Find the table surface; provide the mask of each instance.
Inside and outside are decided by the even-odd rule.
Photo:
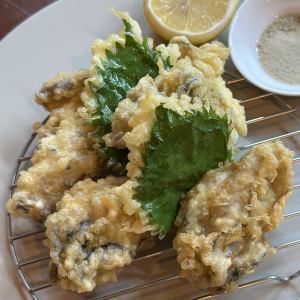
[[[23,21],[44,7],[56,1],[57,0],[0,0],[0,40],[15,27]]]

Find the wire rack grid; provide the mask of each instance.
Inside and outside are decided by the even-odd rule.
[[[293,144],[296,144],[294,139],[300,132],[300,120],[296,113],[296,110],[285,100],[279,96],[264,92],[256,88],[234,72],[234,73],[226,71],[224,76],[228,86],[232,91],[235,97],[240,99],[241,104],[245,105],[247,120],[249,127],[249,135],[253,126],[254,130],[253,138],[242,140],[243,144],[239,146],[241,152],[256,145],[267,141],[284,140],[291,139]],[[53,299],[64,299],[59,288],[51,286],[44,274],[46,274],[49,255],[41,244],[44,237],[44,228],[41,226],[32,225],[32,229],[23,229],[31,226],[23,226],[15,225],[16,220],[8,214],[7,218],[8,238],[13,260],[20,278],[28,292],[34,300],[38,300],[43,299],[43,293],[50,289],[55,289]],[[122,284],[116,289],[112,285],[110,289],[99,288],[93,293],[84,295],[83,299],[93,300],[116,299],[126,295],[133,295],[137,292],[142,293],[152,288],[158,289],[162,289],[165,284],[172,284],[173,281],[180,280],[177,269],[175,272],[161,274],[158,276],[154,275],[141,282],[135,281],[129,284],[128,283]],[[167,256],[166,261],[170,259],[175,262],[176,252],[171,248],[172,235],[162,243],[152,238],[144,249],[134,261],[134,263],[142,263],[143,267],[147,268],[146,260],[155,259]],[[10,197],[15,189],[20,170],[28,168],[31,157],[34,150],[37,134],[33,133],[24,148],[18,160],[10,187]],[[271,274],[268,276],[263,276],[240,284],[239,289],[260,285],[270,281],[274,282],[285,283],[289,282],[300,275],[300,271],[296,271],[288,276],[280,276],[277,274]],[[285,118],[284,123],[288,123],[292,120],[296,122],[294,129],[289,125],[281,133],[273,132],[272,128],[274,120],[282,119]],[[196,291],[188,298],[183,298],[192,300],[201,299],[207,299],[217,296],[205,291]],[[275,245],[276,250],[281,250],[296,246],[300,244],[300,239],[293,239],[293,240]],[[300,217],[300,209],[299,208],[285,214],[284,219],[287,220],[293,218]],[[31,256],[24,258],[21,247],[38,248]],[[261,124],[272,129],[263,137],[257,135],[257,131],[260,131]],[[296,155],[293,160],[295,170],[297,164],[300,160],[300,156]],[[268,102],[272,104],[272,109],[264,107],[264,102]],[[300,184],[294,184],[292,188],[293,192],[300,188]],[[36,276],[33,270],[35,268],[41,268]],[[248,95],[243,99],[240,95]],[[42,279],[36,279],[42,274]],[[77,295],[72,294],[76,300]],[[20,242],[24,243],[20,247]],[[300,262],[298,268],[300,270]],[[39,243],[38,247],[35,246]]]

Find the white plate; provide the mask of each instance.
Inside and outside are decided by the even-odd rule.
[[[33,96],[43,82],[61,70],[73,70],[88,66],[90,59],[89,46],[94,39],[99,37],[104,38],[109,34],[118,32],[121,27],[120,22],[109,11],[108,6],[111,5],[118,9],[129,11],[133,17],[139,21],[145,35],[155,36],[145,21],[142,8],[142,0],[110,0],[60,0],[37,14],[19,26],[4,39],[0,43],[0,97],[1,101],[0,118],[0,190],[2,198],[0,213],[0,299],[10,300],[27,299],[26,294],[19,280],[8,249],[5,221],[5,212],[4,207],[8,194],[7,188],[18,156],[20,152],[31,133],[32,122],[43,119],[46,113],[33,102]],[[258,299],[295,299],[300,297],[300,280],[294,282],[294,287],[281,288],[281,286],[270,283],[265,287],[244,290],[219,298],[236,300],[241,299],[252,300],[254,296]],[[276,261],[281,261],[282,270],[277,271],[281,274],[288,274],[299,264],[300,258],[299,252],[295,250],[289,251],[288,257],[283,254],[276,256],[267,264],[262,266],[263,275],[274,273],[272,267]],[[152,292],[150,299],[165,299],[167,294],[175,293],[174,299],[187,299],[177,294],[178,290],[188,286],[189,290],[194,288],[182,281],[166,290],[158,288]],[[51,289],[49,297],[42,298],[49,300],[54,299],[59,300]],[[297,261],[296,266],[290,260]],[[64,299],[78,298],[70,296]],[[144,272],[140,271],[142,277]]]
[[[300,95],[300,85],[290,85],[275,79],[264,70],[259,61],[256,49],[256,44],[264,30],[271,23],[279,16],[290,14],[300,14],[300,0],[246,0],[241,6],[233,19],[229,33],[229,45],[231,49],[232,58],[236,66],[243,75],[250,81],[257,86],[267,91],[283,95],[292,96]],[[295,49],[295,51],[299,51],[299,49]]]

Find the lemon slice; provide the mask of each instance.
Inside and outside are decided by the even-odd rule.
[[[153,28],[160,36],[169,41],[173,37],[177,35],[185,35],[193,43],[198,44],[207,42],[213,39],[224,30],[231,20],[237,8],[239,1],[237,0],[144,0],[144,11],[148,21]]]

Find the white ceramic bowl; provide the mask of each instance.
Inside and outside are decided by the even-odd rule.
[[[232,21],[229,33],[229,38],[228,42],[231,49],[231,55],[234,63],[242,75],[255,85],[267,91],[283,95],[294,96],[300,96],[300,85],[290,85],[277,80],[267,73],[260,64],[256,48],[257,41],[258,41],[265,28],[274,21],[277,17],[289,14],[300,15],[300,0],[246,0],[240,7]],[[295,51],[300,51],[300,49],[295,49]]]

